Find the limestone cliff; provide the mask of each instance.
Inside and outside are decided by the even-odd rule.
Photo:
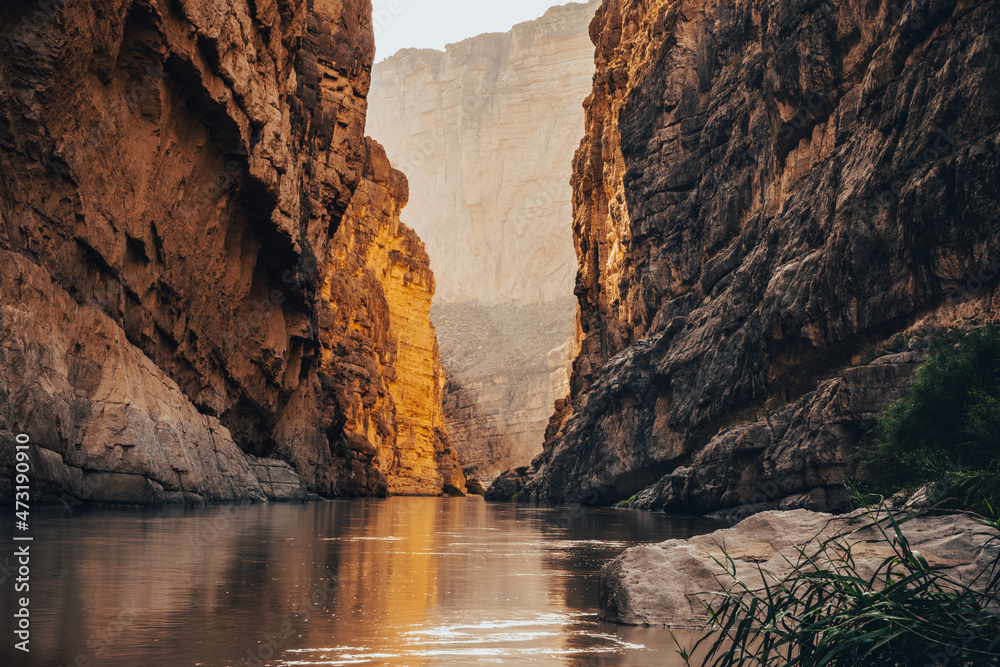
[[[541,500],[617,501],[640,491],[639,505],[677,511],[705,511],[751,503],[819,508],[839,506],[862,423],[898,395],[921,352],[923,330],[936,325],[971,324],[997,319],[996,263],[1000,255],[999,81],[1000,5],[982,0],[817,3],[801,0],[718,2],[605,0],[591,26],[598,69],[587,108],[587,130],[574,167],[574,235],[579,262],[577,282],[583,340],[572,378],[572,408],[552,424],[555,435],[529,472],[524,495]],[[869,366],[858,363],[864,349],[879,346],[894,353]]]
[[[330,303],[322,298],[331,279],[328,258],[347,237],[335,237],[370,161],[363,132],[374,47],[368,0],[83,1],[4,4],[0,9],[0,286],[0,444],[6,451],[18,431],[31,436],[38,486],[75,499],[146,503],[304,497],[307,491],[324,495],[384,493],[394,477],[409,440],[361,442],[345,421],[356,395],[336,383],[347,363],[324,354],[331,335],[320,322]],[[387,357],[375,374],[393,375],[395,358]],[[352,294],[365,307],[383,296]],[[388,319],[373,315],[375,326],[390,326]],[[370,224],[384,225],[379,211]],[[423,466],[427,448],[415,455]]]
[[[445,51],[407,49],[374,66],[368,132],[383,142],[392,161],[408,174],[413,189],[406,219],[425,240],[439,286],[434,317],[450,382],[446,402],[452,440],[473,473],[488,478],[508,467],[526,464],[541,450],[545,423],[554,401],[566,397],[569,364],[575,332],[572,288],[575,261],[571,232],[571,166],[584,122],[581,104],[591,87],[594,64],[587,28],[599,2],[552,7],[542,18],[517,25],[507,33],[486,34],[448,46]],[[535,353],[527,363],[519,363],[529,350]],[[536,317],[520,317],[528,308]]]

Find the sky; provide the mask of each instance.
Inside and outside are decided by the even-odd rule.
[[[403,48],[432,48],[442,50],[446,44],[487,32],[505,32],[518,23],[540,17],[549,7],[566,4],[569,0],[373,0],[376,41],[376,61],[381,61]]]

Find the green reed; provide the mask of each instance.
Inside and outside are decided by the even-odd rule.
[[[881,507],[869,513],[880,536],[874,543],[891,546],[892,555],[883,558],[873,575],[863,576],[852,554],[853,547],[838,537],[823,543],[813,555],[800,548],[790,576],[778,578],[757,566],[765,585],[753,589],[737,577],[735,562],[727,555],[717,562],[727,573],[719,578],[723,590],[706,606],[712,620],[693,649],[677,651],[690,664],[699,649],[705,653],[698,664],[716,667],[760,665],[871,667],[977,666],[1000,665],[1000,518],[974,517],[989,537],[987,548],[996,548],[997,555],[975,580],[963,582],[932,568],[919,552],[911,548],[900,527],[918,515],[899,517]]]

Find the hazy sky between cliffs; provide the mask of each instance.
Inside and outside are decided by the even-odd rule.
[[[376,41],[376,61],[381,61],[403,48],[431,48],[443,50],[446,44],[452,43],[487,32],[506,32],[515,24],[540,17],[550,7],[568,3],[564,0],[373,0]]]

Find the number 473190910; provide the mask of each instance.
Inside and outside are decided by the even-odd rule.
[[[28,527],[30,492],[29,482],[30,462],[28,449],[30,438],[24,434],[19,434],[16,438],[17,443],[15,458],[16,462],[15,491],[15,515],[18,521],[16,525],[19,530],[26,531]]]

